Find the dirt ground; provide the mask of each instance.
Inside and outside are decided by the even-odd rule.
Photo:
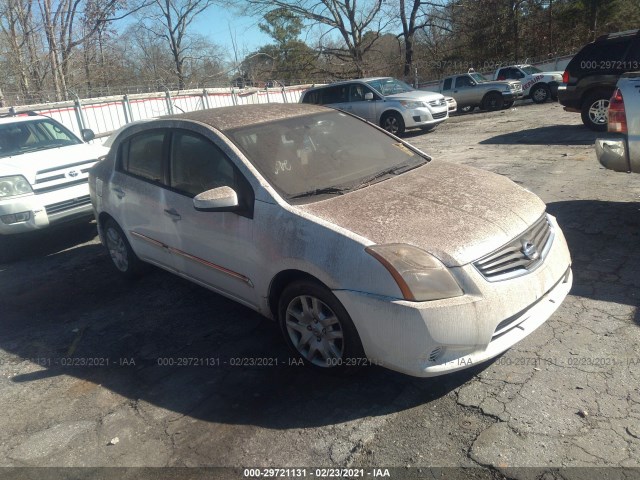
[[[135,282],[124,282],[114,271],[91,223],[45,232],[13,244],[13,261],[0,266],[0,468],[0,478],[27,478],[34,471],[16,467],[237,467],[233,470],[64,469],[38,471],[67,478],[187,478],[248,478],[245,467],[307,467],[306,476],[330,476],[331,471],[315,471],[321,467],[348,467],[357,470],[337,473],[373,478],[376,468],[389,468],[390,478],[636,478],[638,471],[611,467],[640,467],[640,316],[638,312],[640,277],[640,176],[607,171],[598,166],[593,147],[596,135],[582,126],[578,115],[564,112],[558,104],[523,104],[507,111],[454,116],[431,133],[407,133],[406,138],[440,161],[470,165],[502,174],[539,195],[563,228],[573,257],[574,287],[564,303],[546,324],[498,359],[466,371],[432,379],[416,379],[372,366],[350,379],[319,375],[289,363],[289,356],[276,325],[244,307],[156,268]],[[278,357],[278,367],[237,365],[242,358]],[[218,359],[198,366],[188,359]],[[471,467],[465,470],[432,467]]]

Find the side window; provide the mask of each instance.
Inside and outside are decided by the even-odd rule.
[[[347,101],[348,97],[347,88],[348,90],[348,85],[340,85],[326,88],[323,93],[323,104],[343,103]]]
[[[163,182],[163,148],[165,137],[165,132],[156,130],[142,133],[133,137],[123,144],[121,152],[121,166],[122,170],[133,175],[157,182]]]
[[[307,92],[303,98],[302,103],[313,104],[322,104],[321,96],[322,90],[317,90],[313,91]]]
[[[633,43],[627,54],[626,62],[630,64],[627,67],[628,70],[638,70],[640,67],[640,38],[636,38]]]
[[[446,78],[443,85],[443,90],[451,90],[452,83],[452,79],[450,78]]]
[[[603,62],[606,66],[606,62],[614,62],[622,60],[630,43],[630,39],[619,39],[621,40],[600,43],[595,45],[589,57],[585,59],[594,62]]]
[[[361,84],[351,84],[349,87],[349,102],[356,102],[365,101],[365,93],[373,93],[369,88]]]
[[[507,73],[508,75],[508,69],[503,69],[505,68],[501,69],[500,69],[498,73],[497,80],[504,80],[508,79]]]
[[[174,133],[173,137],[170,160],[170,187],[192,196],[217,187],[226,186],[236,189],[235,172],[231,162],[216,145],[202,136],[185,131]]]
[[[471,82],[468,76],[460,76],[456,78],[456,88],[467,87],[471,86]]]

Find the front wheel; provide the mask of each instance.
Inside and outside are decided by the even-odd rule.
[[[124,276],[128,278],[133,278],[139,275],[142,270],[142,263],[132,249],[123,231],[113,219],[108,219],[104,225],[105,242],[113,264],[118,271]]]
[[[602,132],[607,130],[608,122],[608,113],[609,101],[611,93],[602,91],[604,92],[597,92],[590,95],[583,104],[581,111],[581,117],[584,124],[592,130]]]
[[[551,96],[551,91],[547,84],[542,83],[533,87],[533,88],[530,94],[531,98],[534,103],[539,104],[546,102]]]
[[[394,135],[401,135],[405,130],[405,126],[404,121],[402,117],[399,113],[395,112],[391,112],[386,114],[382,117],[381,123],[381,127]]]
[[[329,289],[313,281],[301,280],[292,283],[284,289],[279,301],[278,316],[280,327],[289,346],[306,364],[319,369],[348,372],[354,370],[366,360],[358,333],[346,310]]]
[[[510,101],[505,103],[504,102],[503,109],[508,109],[512,107],[514,103],[514,101]]]
[[[485,110],[490,111],[494,111],[502,109],[504,104],[504,100],[501,94],[497,92],[489,92],[483,100],[482,107]]]

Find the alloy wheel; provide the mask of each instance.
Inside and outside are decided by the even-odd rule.
[[[609,101],[605,99],[600,99],[591,104],[589,111],[589,117],[592,123],[598,125],[602,125],[608,123],[608,113]]]
[[[111,227],[106,230],[106,243],[112,260],[116,268],[122,272],[126,272],[129,265],[128,253],[126,244],[120,233],[115,228]]]

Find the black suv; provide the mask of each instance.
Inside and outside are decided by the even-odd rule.
[[[619,77],[624,73],[630,71],[640,70],[640,29],[604,35],[583,47],[568,64],[563,75],[563,83],[558,90],[558,100],[567,110],[581,113],[583,123],[592,130],[601,131],[607,131],[607,112],[610,98],[613,93]]]

